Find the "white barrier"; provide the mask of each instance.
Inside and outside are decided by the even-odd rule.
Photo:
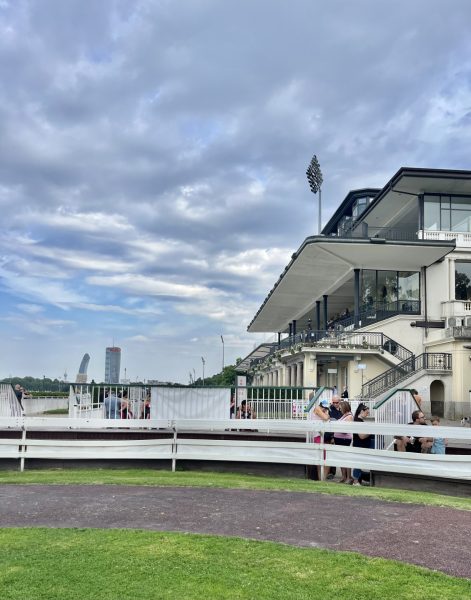
[[[0,383],[0,417],[12,417],[21,416],[22,410],[15,393],[11,384],[6,384]]]
[[[67,397],[34,397],[30,398],[23,398],[22,402],[26,416],[44,413],[46,410],[67,409],[69,401]]]
[[[0,429],[16,429],[22,435],[16,439],[3,438],[0,431],[0,458],[18,458],[23,466],[25,459],[171,459],[173,469],[177,460],[235,461],[339,466],[399,473],[405,473],[471,480],[471,455],[435,455],[395,452],[379,449],[373,450],[311,443],[306,441],[313,429],[324,432],[344,431],[382,435],[417,435],[418,426],[352,422],[348,423],[272,420],[146,420],[146,429],[160,430],[166,437],[162,439],[128,440],[49,440],[28,438],[28,431],[40,430],[101,429],[105,428],[123,430],[123,422],[110,419],[56,419],[24,417],[20,418],[0,418]],[[421,437],[445,437],[471,442],[471,428],[420,426]],[[229,439],[216,439],[206,438],[190,439],[183,436],[191,432],[228,434]],[[260,439],[260,433],[299,436],[299,441],[271,440]],[[242,440],[228,433],[228,429],[245,431],[256,430],[249,440]],[[143,420],[127,420],[124,429],[137,431],[142,429]]]

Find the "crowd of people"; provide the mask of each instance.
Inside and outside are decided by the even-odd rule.
[[[104,417],[108,419],[150,419],[150,408],[151,402],[150,393],[146,394],[145,400],[131,403],[128,397],[128,393],[127,388],[119,391],[111,389],[104,389],[104,397],[103,401]],[[134,413],[137,407],[137,414]]]
[[[318,406],[314,408],[313,421],[360,422],[364,422],[369,416],[369,407],[364,403],[360,401],[353,415],[348,396],[348,391],[345,387],[341,397],[337,393],[332,398],[330,403],[326,400],[321,400]],[[397,436],[394,441],[395,450],[400,451],[419,453],[446,454],[447,439],[443,438],[434,438],[418,435],[416,436]],[[375,435],[366,433],[332,432],[324,432],[324,444],[333,444],[338,446],[374,449]],[[354,486],[369,485],[369,475],[359,468],[352,469],[341,466],[339,483],[349,484]],[[417,409],[411,415],[410,425],[427,425],[423,410]],[[336,468],[327,466],[325,470],[325,480],[332,480],[336,479]],[[416,390],[411,390],[418,406],[421,406],[422,399]],[[432,415],[430,422],[432,426],[440,426],[440,418]],[[320,432],[314,431],[314,443],[321,443],[321,437]],[[321,466],[317,466],[317,478],[321,480]]]

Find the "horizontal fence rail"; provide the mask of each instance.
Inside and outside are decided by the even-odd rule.
[[[331,422],[253,419],[250,423],[241,419],[213,420],[149,420],[146,425],[152,429],[159,429],[159,439],[117,440],[37,439],[37,433],[30,437],[29,433],[45,428],[57,431],[73,428],[96,428],[121,429],[122,424],[113,419],[91,419],[88,423],[82,419],[54,419],[27,417],[2,417],[0,421],[0,428],[18,431],[18,438],[0,436],[0,458],[20,459],[22,469],[26,459],[154,459],[171,460],[173,470],[178,460],[240,461],[350,467],[398,473],[405,473],[471,480],[471,455],[432,455],[401,452],[379,449],[367,449],[309,442],[314,431],[329,432],[369,433],[378,436],[416,436],[419,429],[421,437],[438,438],[451,438],[471,442],[471,428],[380,424],[367,422]],[[298,437],[298,442],[281,439],[265,440],[259,436],[264,433]],[[238,429],[247,432],[248,425],[254,432],[250,439],[240,440],[233,432]],[[126,424],[126,429],[142,429],[142,421],[130,419]],[[224,434],[227,439],[214,439],[214,434]],[[193,432],[199,434],[197,438],[187,437]]]

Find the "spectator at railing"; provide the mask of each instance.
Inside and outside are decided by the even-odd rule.
[[[112,390],[107,390],[104,401],[104,411],[106,419],[120,419],[120,412],[121,402],[116,395]]]
[[[419,408],[421,407],[422,401],[422,397],[421,397],[416,389],[411,389],[411,393]]]
[[[324,399],[320,401],[319,405],[314,408],[312,415],[312,421],[320,421],[322,422],[329,421],[329,401]],[[321,435],[319,431],[313,431],[313,442],[318,444],[322,441]],[[317,465],[317,478],[319,481],[322,480],[322,476],[321,465]]]
[[[446,448],[448,441],[446,438],[434,438],[431,448],[431,454],[446,454]],[[431,416],[431,422],[432,426],[440,426],[440,418],[437,416]]]
[[[150,394],[147,394],[143,405],[141,409],[141,418],[144,419],[150,419],[150,413],[151,401]]]
[[[352,441],[352,434],[350,433],[334,432],[334,441],[335,445],[350,446]],[[340,402],[340,409],[342,413],[342,417],[338,421],[353,422],[353,416],[351,412],[351,407],[348,401],[344,400]],[[341,467],[341,472],[342,476],[338,483],[346,483],[350,484],[354,482],[351,477],[351,469],[347,468]]]
[[[344,386],[341,396],[342,399],[347,399],[348,401],[349,396],[348,387],[346,386]]]
[[[421,453],[431,447],[430,438],[424,437],[403,436],[401,437],[396,437],[394,441],[397,451],[403,451],[417,453]],[[412,421],[408,425],[426,425],[424,413],[420,410],[414,410],[411,416]]]
[[[352,447],[371,448],[374,443],[374,434],[369,434],[353,433]],[[354,417],[354,422],[364,422],[364,419],[369,416],[369,408],[365,403],[360,403],[357,408]],[[355,468],[352,473],[353,477],[353,485],[357,486],[370,484],[364,481],[363,474],[361,469]]]
[[[133,414],[129,407],[128,393],[127,390],[124,390],[121,396],[120,405],[120,418],[123,419],[131,419],[133,418]],[[118,393],[118,397],[120,396]]]
[[[329,420],[332,421],[338,420],[342,417],[342,413],[340,410],[340,405],[341,399],[338,395],[334,395],[331,400],[331,403],[329,407]],[[326,466],[326,480],[334,480],[336,473],[336,467],[330,467]],[[332,432],[326,432],[324,435],[324,444],[330,444],[334,443],[333,434]]]
[[[14,392],[22,410],[24,411],[23,404],[22,405],[23,396],[23,392],[21,387],[20,384],[16,384],[14,388]]]
[[[257,417],[256,416],[255,412],[247,402],[246,400],[243,400],[237,412],[237,418],[240,419],[254,419]]]

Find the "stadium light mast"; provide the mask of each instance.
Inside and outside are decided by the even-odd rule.
[[[316,155],[314,155],[307,169],[306,173],[310,188],[313,194],[319,194],[318,199],[318,234],[320,234],[322,229],[321,222],[321,208],[322,204],[321,199],[321,187],[323,182],[323,178],[319,163]]]
[[[222,372],[224,371],[225,361],[225,356],[224,358],[225,351],[224,353],[225,348],[224,339],[222,335],[220,335],[222,344]]]
[[[202,384],[204,387],[205,383],[205,376],[204,372],[205,366],[205,360],[203,356],[201,357],[202,363]]]

